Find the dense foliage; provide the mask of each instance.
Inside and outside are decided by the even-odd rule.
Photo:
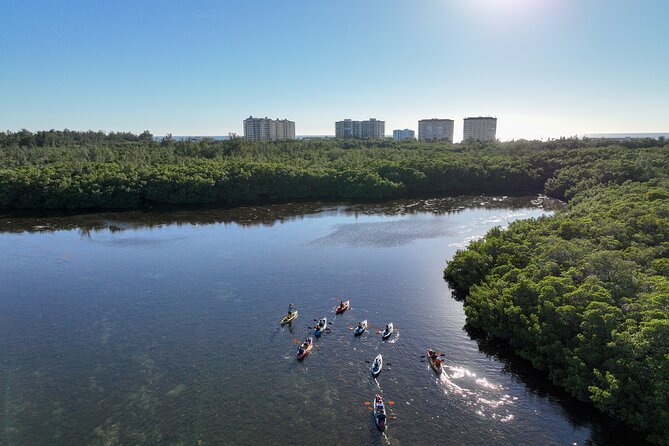
[[[454,144],[403,141],[309,140],[262,143],[233,140],[178,141],[170,137],[156,142],[150,134],[56,131],[0,133],[0,209],[129,209],[163,204],[186,205],[226,205],[304,200],[364,200],[494,193],[513,195],[543,192],[570,202],[570,211],[546,218],[514,222],[508,230],[495,229],[456,255],[444,272],[456,294],[466,299],[468,323],[511,343],[518,352],[574,395],[644,431],[659,443],[669,444],[669,179],[669,145],[663,140],[602,141],[573,138],[555,140]]]
[[[513,195],[544,192],[559,198],[569,197],[578,186],[590,182],[622,182],[629,179],[642,180],[664,175],[669,168],[669,146],[654,139],[627,141],[611,147],[610,142],[572,138],[545,142],[529,141],[460,144],[428,143],[416,141],[304,140],[267,143],[256,143],[235,139],[224,141],[205,139],[198,141],[178,141],[169,137],[156,142],[148,131],[141,134],[61,131],[24,132],[0,132],[0,209],[130,209],[164,204],[179,205],[217,205],[232,206],[244,203],[285,202],[299,200],[365,200],[491,193]]]
[[[494,229],[483,239],[470,244],[466,250],[458,252],[445,270],[445,277],[460,296],[465,297],[468,323],[510,343],[519,354],[531,361],[536,368],[547,371],[552,380],[580,399],[592,401],[599,409],[612,414],[636,428],[651,433],[651,439],[669,445],[669,181],[656,179],[645,183],[627,182],[618,186],[589,186],[591,179],[585,179],[579,190],[570,202],[570,210],[551,217],[514,222],[507,230]]]

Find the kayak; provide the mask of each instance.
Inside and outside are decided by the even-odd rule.
[[[298,317],[298,312],[299,311],[295,310],[288,315],[281,319],[280,324],[282,325],[291,322]]]
[[[434,361],[431,356],[433,353],[437,354],[433,350],[429,349],[427,351],[427,358],[430,364],[430,365],[437,374],[441,374],[443,370],[443,367],[439,358],[437,358],[438,363]]]
[[[393,324],[391,321],[387,326],[387,328],[383,330],[382,335],[382,339],[385,340],[389,338],[393,332],[394,330]]]
[[[324,318],[319,321],[314,330],[314,335],[316,336],[320,336],[324,331],[326,327],[327,329],[327,318]]]
[[[308,355],[309,355],[313,347],[313,341],[311,337],[310,337],[305,340],[306,346],[305,348],[304,343],[298,347],[298,351],[297,358],[299,360],[301,360]]]
[[[349,308],[350,304],[350,300],[345,300],[347,301],[342,302],[342,304],[337,307],[335,311],[336,314],[340,314],[347,310]]]
[[[355,329],[353,334],[357,336],[361,334],[366,330],[367,326],[367,320],[364,320],[359,323],[359,324]]]
[[[383,359],[381,354],[380,354],[376,356],[375,360],[374,360],[371,368],[371,372],[374,377],[378,376],[378,375],[381,371],[383,364]]]
[[[385,406],[382,398],[378,393],[374,400],[374,407],[373,414],[376,426],[381,431],[385,431],[386,427],[386,415]]]

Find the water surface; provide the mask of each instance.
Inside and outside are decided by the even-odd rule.
[[[474,339],[466,330],[462,303],[453,300],[441,275],[447,258],[492,227],[551,213],[556,204],[548,200],[480,197],[362,205],[303,204],[204,211],[107,213],[72,217],[0,216],[0,377],[3,412],[0,445],[138,444],[306,444],[325,438],[325,444],[470,444],[625,444],[635,437],[551,387],[523,361],[487,341]],[[334,321],[330,331],[317,340],[313,353],[302,362],[295,361],[296,342],[309,334],[313,319],[325,316]],[[387,434],[377,433],[366,404],[378,391],[393,403]],[[438,378],[420,358],[428,346],[446,353],[446,373]],[[291,301],[296,304],[301,315],[290,328],[277,325]],[[370,377],[368,362],[381,352],[387,365],[377,380]],[[357,339],[349,327],[366,318],[373,328]],[[375,331],[393,320],[396,333],[385,343]],[[335,318],[334,311],[339,296],[352,301],[352,309]]]

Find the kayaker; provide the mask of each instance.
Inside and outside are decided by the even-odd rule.
[[[385,331],[388,332],[389,331],[389,327],[388,323],[385,327]]]
[[[288,311],[288,315],[289,317],[292,313],[294,308],[294,304],[290,302]]]

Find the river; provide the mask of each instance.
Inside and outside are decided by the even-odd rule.
[[[508,351],[467,333],[462,303],[453,299],[441,275],[447,259],[491,227],[548,214],[561,205],[543,198],[478,197],[361,205],[301,204],[220,210],[155,211],[43,217],[0,215],[0,366],[2,417],[0,445],[315,444],[592,445],[639,444],[633,434],[547,384],[544,377]],[[333,323],[304,362],[296,361],[296,342],[308,336],[314,319],[327,316]],[[377,432],[366,403],[382,392],[391,414],[385,434]],[[437,377],[421,357],[429,346],[445,353],[445,373]],[[370,377],[368,362],[382,352],[386,365],[377,380]],[[291,302],[296,304],[300,316],[291,327],[278,325]],[[372,325],[363,336],[354,337],[350,328],[364,318]],[[336,318],[334,312],[339,297],[351,300],[352,308]],[[391,320],[397,328],[385,343],[376,332]]]

